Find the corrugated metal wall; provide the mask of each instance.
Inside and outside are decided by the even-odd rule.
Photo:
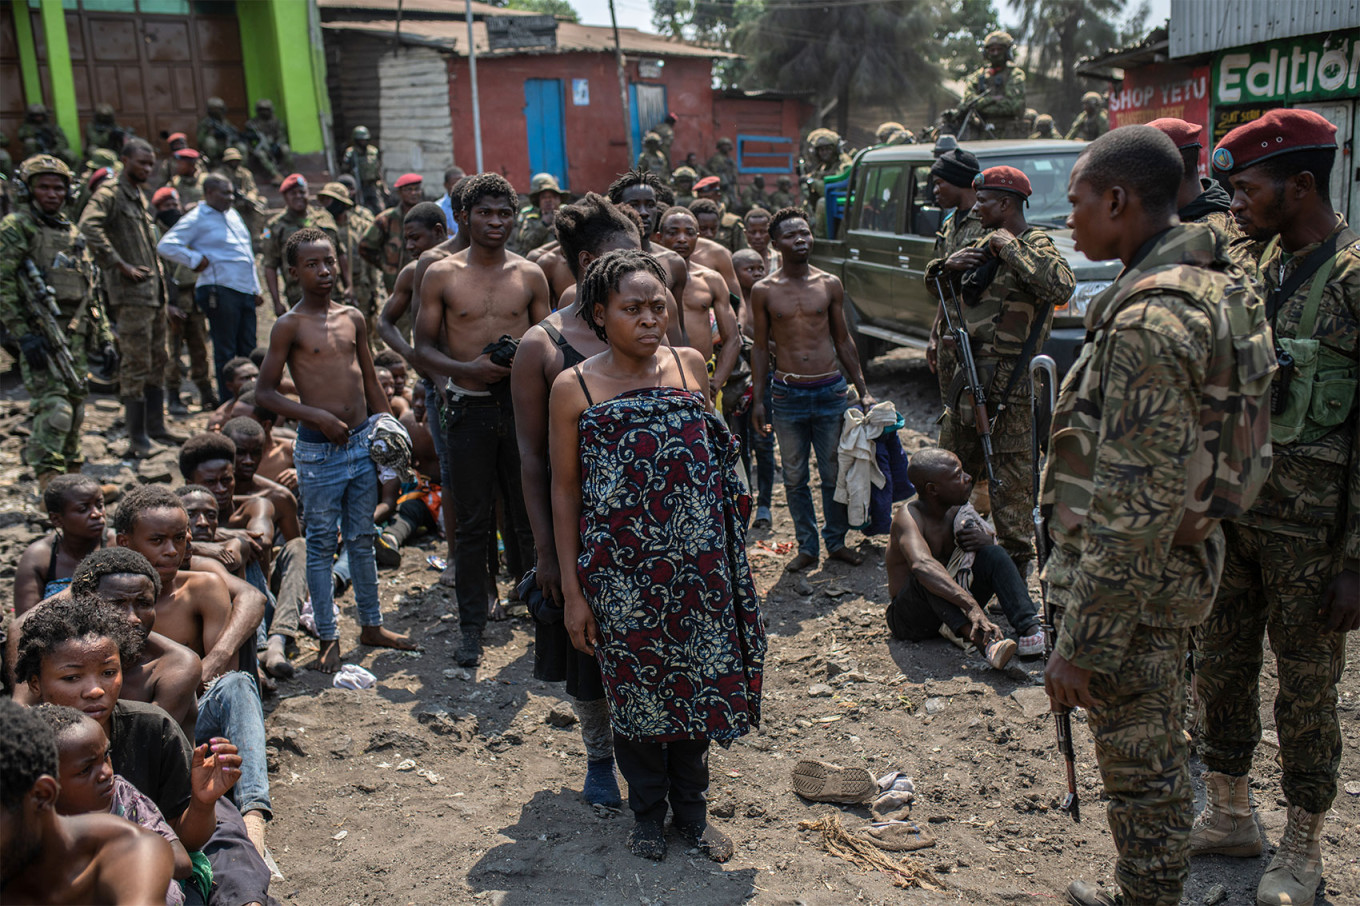
[[[1244,46],[1275,39],[1348,30],[1360,30],[1360,0],[1171,0],[1169,50],[1173,58],[1215,51],[1223,48]]]
[[[353,128],[359,125],[367,125],[375,142],[384,146],[380,116],[380,90],[378,74],[378,59],[393,46],[390,41],[380,41],[368,37],[323,30],[327,61],[327,80],[333,116],[338,158],[350,141]]]
[[[445,56],[430,48],[405,46],[385,53],[378,60],[377,71],[381,94],[380,129],[386,182],[391,186],[400,174],[416,171],[424,177],[426,194],[432,197],[442,194],[443,171],[453,163],[453,141],[449,101],[449,71]]]

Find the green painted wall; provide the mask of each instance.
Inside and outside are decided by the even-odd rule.
[[[315,153],[325,150],[319,117],[321,100],[324,96],[324,57],[315,53],[311,45],[307,0],[237,0],[236,7],[241,36],[247,91],[252,104],[259,98],[268,97],[274,101],[278,115],[287,123],[291,147],[297,153]]]
[[[52,95],[51,112],[57,124],[63,129],[73,149],[79,149],[82,145],[82,137],[79,123],[74,77],[62,0],[40,0],[40,13],[45,37]]]
[[[12,0],[11,4],[16,30],[16,41],[20,62],[21,75],[26,104],[42,103],[42,93],[29,8],[26,0]]]

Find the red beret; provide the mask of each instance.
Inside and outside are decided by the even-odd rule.
[[[200,152],[194,149],[185,147],[174,152],[174,156],[178,158],[195,160],[201,157]]]
[[[1171,139],[1178,149],[1182,150],[1194,147],[1203,147],[1204,126],[1171,117],[1155,119],[1146,124],[1161,131]]]
[[[108,177],[110,170],[106,167],[101,167],[92,173],[88,180],[88,184],[91,189]]]
[[[168,145],[177,141],[183,141],[187,143],[187,137],[185,133],[177,132],[169,135],[166,140]]]
[[[985,169],[973,178],[973,189],[991,189],[1009,191],[1020,195],[1025,198],[1029,197],[1032,191],[1030,182],[1023,172],[1013,167],[1007,166],[999,166]]]
[[[176,189],[172,187],[166,186],[156,190],[152,197],[152,205],[156,206],[169,199],[179,200],[179,195]]]
[[[716,176],[708,176],[699,180],[694,184],[693,189],[697,192],[709,188],[715,188],[720,186],[720,178]]]
[[[1258,119],[1233,129],[1218,143],[1211,157],[1213,167],[1230,175],[1241,171],[1278,155],[1300,151],[1336,148],[1336,127],[1321,115],[1309,110],[1280,108],[1269,111]]]
[[[423,178],[420,174],[414,173],[408,173],[399,177],[394,184],[394,188],[400,189],[410,185],[423,184]]]
[[[295,187],[299,187],[306,191],[307,189],[307,183],[304,177],[299,174],[294,173],[284,179],[279,188],[280,193],[286,192]]]

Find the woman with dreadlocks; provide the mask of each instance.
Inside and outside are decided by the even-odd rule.
[[[597,657],[610,707],[616,760],[629,788],[629,803],[636,821],[628,845],[637,856],[658,860],[665,857],[664,823],[669,803],[677,833],[717,862],[732,856],[732,841],[707,822],[704,793],[708,785],[707,751],[711,740],[726,745],[758,725],[764,636],[743,544],[750,497],[736,473],[737,446],[708,404],[706,364],[694,349],[664,346],[667,324],[665,273],[653,258],[637,250],[617,250],[593,262],[578,286],[579,312],[610,348],[559,374],[551,390],[549,426],[554,527],[561,570],[566,624],[576,647]]]

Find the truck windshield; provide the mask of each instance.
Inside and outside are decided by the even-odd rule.
[[[1071,207],[1067,200],[1068,177],[1080,152],[1076,151],[1058,153],[1037,151],[1033,153],[1018,153],[983,157],[980,161],[983,167],[1008,166],[1017,168],[1030,179],[1032,192],[1025,215],[1028,222],[1035,225],[1063,229]]]

